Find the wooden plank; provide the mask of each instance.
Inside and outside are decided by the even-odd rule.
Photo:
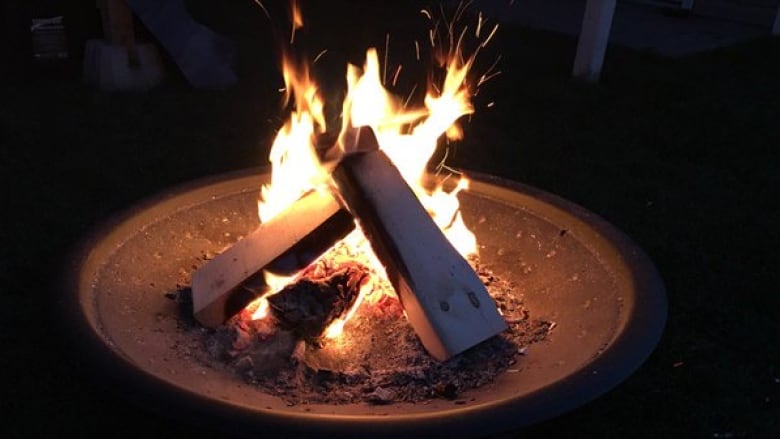
[[[591,82],[595,82],[599,79],[604,59],[616,4],[616,0],[588,0],[586,5],[573,68],[573,76]]]
[[[133,14],[125,0],[97,0],[97,5],[101,12],[104,39],[112,46],[124,46],[127,53],[128,66],[139,66],[139,57],[135,42],[134,21]]]
[[[193,273],[192,280],[193,310],[195,318],[206,327],[217,327],[249,303],[254,297],[239,296],[241,284],[249,280],[256,280],[258,273],[265,268],[274,267],[277,271],[285,269],[289,271],[302,268],[354,228],[354,221],[331,194],[315,191],[304,196],[286,210],[267,222],[260,224],[258,228]],[[306,248],[302,252],[301,243]]]
[[[449,242],[406,183],[397,169],[383,152],[377,150],[370,152],[353,154],[344,158],[334,171],[333,176],[344,203],[356,218],[378,257],[383,264],[405,310],[408,320],[430,354],[437,359],[443,361],[505,330],[506,324],[481,281],[468,263]],[[377,142],[373,136],[361,135],[360,142]],[[377,149],[363,146],[362,150]]]
[[[780,35],[780,3],[777,8],[777,10],[771,31],[773,35]]]

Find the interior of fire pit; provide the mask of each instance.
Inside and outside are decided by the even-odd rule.
[[[477,236],[481,263],[512,285],[533,317],[555,323],[544,342],[531,345],[512,368],[492,383],[468,392],[455,401],[440,398],[416,404],[404,403],[377,406],[365,404],[289,404],[284,399],[264,393],[225,368],[198,361],[200,347],[183,328],[179,306],[169,295],[189,284],[191,273],[208,258],[257,227],[256,206],[258,187],[270,177],[266,170],[252,170],[196,182],[173,190],[136,207],[107,224],[84,243],[67,268],[63,305],[75,347],[118,392],[150,408],[201,421],[212,428],[248,434],[274,430],[297,433],[310,432],[348,436],[382,436],[448,434],[453,437],[482,436],[534,423],[579,406],[617,385],[641,364],[658,341],[666,318],[666,300],[662,282],[651,262],[631,240],[597,216],[569,202],[530,187],[492,177],[470,174],[471,188],[460,195],[464,220]]]

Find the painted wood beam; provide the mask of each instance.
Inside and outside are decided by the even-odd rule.
[[[573,76],[591,82],[595,82],[599,79],[607,46],[617,0],[588,0],[585,9],[573,70]]]

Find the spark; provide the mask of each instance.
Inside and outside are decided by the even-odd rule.
[[[402,65],[399,64],[395,72],[392,83],[392,86],[396,86],[397,81],[399,76],[402,69]]]
[[[327,49],[323,49],[314,59],[312,62],[312,64],[318,63],[317,62],[318,60],[328,52],[328,50]]]
[[[454,24],[458,22],[462,17],[465,12],[472,6],[473,0],[469,0],[464,2],[464,1],[459,2],[459,3],[451,23]],[[442,13],[444,16],[443,12]]]
[[[493,28],[491,32],[488,36],[483,42],[480,46],[481,47],[486,47],[486,46],[498,30],[499,26],[497,23]]]
[[[447,22],[448,41],[450,49],[454,49],[454,25],[457,20],[457,16],[458,12],[456,10],[456,17],[451,22]],[[442,17],[446,17],[442,4],[440,4],[440,8]],[[459,3],[459,9],[463,3]]]
[[[485,74],[483,74],[478,82],[477,87],[479,87],[486,82],[491,79],[503,73],[499,70],[489,75]]]
[[[408,105],[416,90],[417,86],[415,83],[412,89],[408,95],[403,105],[403,108],[407,108]]]
[[[444,155],[440,161],[436,166],[437,176],[443,170],[449,171],[453,174],[445,176],[445,180],[450,178],[451,175],[456,174],[460,175],[463,173],[447,165],[446,162],[449,156],[450,151],[449,147],[444,150]]]
[[[296,30],[303,26],[303,20],[302,16],[297,0],[291,0],[290,4],[291,8],[292,20],[290,42],[291,46],[294,42]]]
[[[421,60],[420,59],[420,48],[419,43],[416,39],[414,43],[415,44],[416,58],[417,61]]]
[[[460,62],[465,64],[465,62],[463,58],[462,43],[468,29],[467,25],[466,27],[464,27],[460,34],[458,38],[458,40],[455,46],[455,53],[459,55],[459,60]],[[472,57],[472,58],[476,56],[476,51],[475,53]]]
[[[427,9],[422,9],[421,8],[420,13],[424,15],[430,20],[432,20],[432,17],[430,13]]]
[[[388,64],[389,44],[390,35],[389,36],[389,33],[386,34],[385,43],[384,60],[383,67],[382,84],[386,85],[387,68]]]
[[[266,17],[270,19],[271,18],[269,12],[260,0],[253,0],[255,4],[256,4],[259,6],[266,16]]]
[[[500,54],[493,63],[488,69],[486,72],[486,74],[492,71],[497,65],[502,58],[502,57]]]
[[[493,72],[502,57],[499,55],[493,63],[487,70],[480,78],[478,82],[477,87],[481,86],[483,84],[490,79],[501,74],[501,71],[497,71]]]
[[[479,12],[478,19],[477,27],[476,28],[475,37],[478,38],[480,37],[481,30],[483,23],[483,19],[482,12]]]

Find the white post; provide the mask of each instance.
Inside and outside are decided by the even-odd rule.
[[[779,5],[772,29],[772,34],[775,35],[780,35],[780,5]]]
[[[588,0],[585,9],[573,70],[573,76],[592,82],[598,82],[603,62],[616,4],[616,0]]]

